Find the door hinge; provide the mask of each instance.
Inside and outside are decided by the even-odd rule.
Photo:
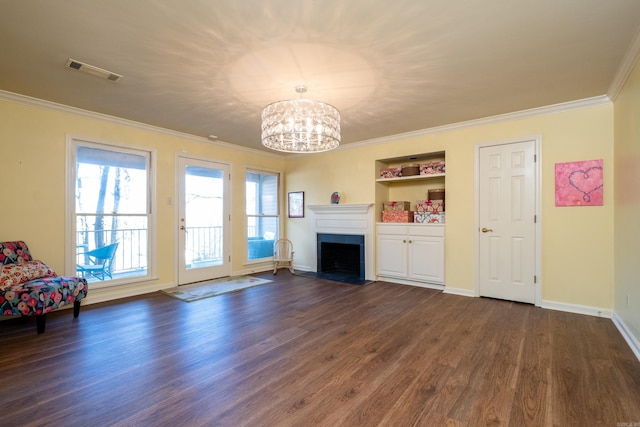
[[[534,223],[537,223],[537,215],[534,215]]]
[[[229,254],[228,258],[228,262],[231,262],[231,257]]]
[[[228,176],[228,180],[231,181],[231,175],[229,172]]]
[[[535,285],[537,282],[537,277],[538,276],[534,275],[534,280],[533,281]]]
[[[534,154],[534,163],[538,162],[537,161],[537,156],[538,155]]]

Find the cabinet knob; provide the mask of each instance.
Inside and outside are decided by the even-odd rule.
[[[403,243],[407,243],[406,238],[405,240],[404,238]]]

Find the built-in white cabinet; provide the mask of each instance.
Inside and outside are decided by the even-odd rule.
[[[380,280],[423,286],[435,285],[440,288],[445,284],[444,270],[445,234],[445,226],[437,224],[385,223],[378,223],[376,232],[377,238],[377,275]]]

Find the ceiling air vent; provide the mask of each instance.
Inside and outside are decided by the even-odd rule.
[[[69,59],[66,64],[66,67],[72,69],[96,76],[114,82],[118,82],[123,76],[82,62],[71,59]]]

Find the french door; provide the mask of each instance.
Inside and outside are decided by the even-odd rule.
[[[230,275],[230,221],[228,195],[230,171],[229,165],[186,157],[178,157],[178,261],[178,284],[181,285]]]
[[[536,229],[536,194],[535,141],[525,141],[521,142],[482,147],[479,151],[479,286],[481,296],[531,303],[535,303]]]

